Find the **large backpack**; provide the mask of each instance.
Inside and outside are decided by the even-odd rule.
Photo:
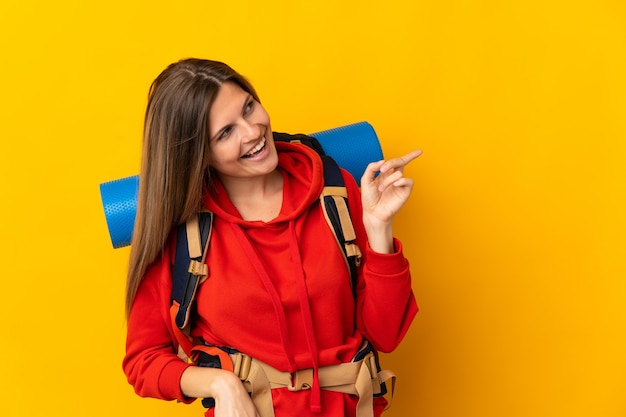
[[[213,212],[202,211],[185,223],[178,226],[176,252],[172,272],[171,317],[173,327],[179,347],[179,356],[184,359],[193,359],[191,352],[197,343],[189,335],[191,309],[198,287],[209,275],[209,268],[205,262],[210,242],[212,228]],[[361,252],[356,243],[356,236],[351,220],[347,202],[347,192],[340,168],[334,160],[325,154],[320,144],[315,138],[301,134],[295,135],[273,132],[274,141],[298,143],[313,149],[319,154],[323,162],[324,186],[320,201],[324,215],[342,252],[350,273],[351,285],[354,293],[356,285],[357,268],[361,259]]]

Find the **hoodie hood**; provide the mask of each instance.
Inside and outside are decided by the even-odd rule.
[[[204,207],[229,222],[250,227],[260,226],[279,222],[292,221],[309,208],[314,201],[318,199],[323,189],[323,165],[318,153],[305,145],[280,142],[274,142],[278,152],[278,167],[284,178],[284,185],[281,211],[277,217],[269,222],[253,221],[245,221],[231,201],[225,188],[217,176],[215,176],[211,185],[205,189]]]

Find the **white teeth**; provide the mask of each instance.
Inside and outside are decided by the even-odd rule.
[[[244,155],[245,156],[251,156],[260,151],[265,146],[266,140],[264,137],[263,138],[260,143],[251,150],[251,151]]]

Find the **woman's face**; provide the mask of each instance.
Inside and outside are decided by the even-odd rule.
[[[217,172],[223,180],[242,178],[252,178],[269,174],[275,170],[278,162],[278,156],[274,145],[269,116],[263,107],[248,93],[234,83],[226,82],[220,88],[210,110],[209,119],[209,144],[210,152],[209,163]]]

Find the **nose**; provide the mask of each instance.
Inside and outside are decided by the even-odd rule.
[[[243,135],[243,141],[246,142],[257,140],[261,135],[261,129],[259,125],[245,119],[242,119],[242,124],[241,131]]]

